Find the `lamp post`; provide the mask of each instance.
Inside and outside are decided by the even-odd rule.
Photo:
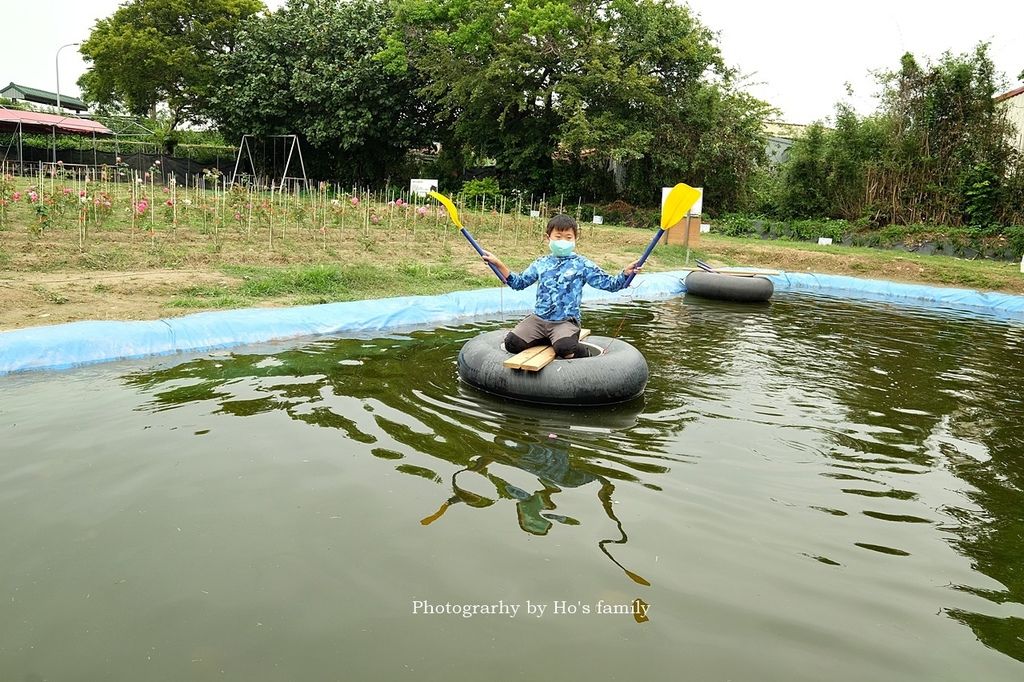
[[[74,43],[66,44],[58,48],[55,59],[56,73],[56,105],[59,113],[61,109],[60,94],[59,71],[59,57],[61,50],[67,47],[80,45],[80,43],[76,42]]]

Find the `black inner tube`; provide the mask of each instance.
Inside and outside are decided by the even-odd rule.
[[[556,359],[538,372],[511,369],[504,367],[503,362],[513,355],[501,348],[504,330],[485,333],[467,342],[460,352],[458,360],[459,376],[469,385],[492,394],[521,401],[553,405],[578,406],[615,404],[630,400],[642,394],[649,375],[646,361],[641,353],[631,345],[623,341],[606,337],[593,336],[582,342],[594,355],[586,358]]]
[[[774,285],[768,278],[757,276],[742,276],[702,271],[693,271],[685,279],[686,293],[705,298],[728,301],[743,302],[764,302],[771,298],[774,291]]]

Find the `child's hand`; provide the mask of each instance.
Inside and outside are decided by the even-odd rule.
[[[487,251],[483,251],[482,256],[482,260],[486,263],[493,269],[495,269],[503,283],[507,283],[507,280],[510,275],[510,270],[498,257]]]
[[[639,264],[639,260],[630,263],[623,271],[626,276],[630,276],[634,274],[638,274],[642,269],[643,266]]]
[[[497,265],[501,261],[491,253],[485,250],[482,257],[483,260],[488,263]]]

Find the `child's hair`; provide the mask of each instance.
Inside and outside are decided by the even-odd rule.
[[[572,230],[574,237],[578,237],[578,226],[575,220],[571,217],[565,214],[558,214],[551,218],[547,224],[546,229],[546,234],[549,238],[553,230]]]

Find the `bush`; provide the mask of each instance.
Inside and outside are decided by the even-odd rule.
[[[466,206],[470,208],[476,208],[491,209],[496,208],[500,205],[502,197],[500,187],[497,179],[490,177],[466,181],[462,187],[461,193]]]

